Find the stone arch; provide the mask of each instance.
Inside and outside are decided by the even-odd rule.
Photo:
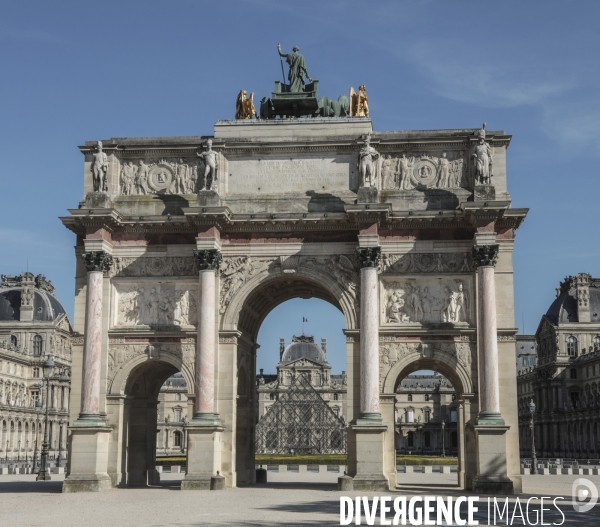
[[[220,324],[220,330],[230,330],[241,329],[248,333],[255,338],[262,323],[271,310],[286,301],[295,298],[317,298],[327,301],[342,311],[345,317],[347,329],[355,329],[358,325],[357,300],[347,287],[346,290],[334,275],[315,267],[310,267],[299,265],[293,273],[284,273],[281,268],[270,267],[260,272],[246,281],[231,297],[222,314]],[[354,291],[358,291],[358,281],[354,281]]]
[[[383,379],[382,388],[382,393],[395,393],[397,386],[406,375],[419,370],[433,370],[442,373],[451,383],[458,394],[469,394],[474,393],[475,381],[472,376],[472,372],[465,367],[468,363],[457,358],[457,354],[452,355],[451,353],[434,349],[429,352],[425,349],[429,344],[422,343],[419,345],[407,346],[398,359],[389,368]],[[380,361],[382,349],[385,344],[380,344]],[[452,343],[451,347],[461,344],[469,343]],[[391,343],[387,346],[403,343]],[[470,348],[471,358],[474,353]]]
[[[126,361],[117,371],[109,382],[109,386],[108,395],[125,395],[126,388],[128,380],[133,372],[142,365],[148,363],[157,363],[161,362],[172,366],[182,373],[186,382],[188,388],[188,392],[192,392],[194,385],[194,380],[193,363],[187,364],[184,360],[169,353],[161,353],[159,358],[151,358],[146,354],[140,354]],[[164,378],[165,381],[171,374]]]

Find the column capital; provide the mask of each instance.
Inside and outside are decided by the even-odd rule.
[[[113,262],[113,257],[108,253],[104,251],[86,251],[88,252],[83,252],[81,256],[84,260],[86,268],[88,272],[104,272],[109,270]]]
[[[195,263],[198,271],[209,270],[218,270],[219,267],[222,260],[222,253],[217,249],[197,249],[193,250]]]
[[[472,255],[476,265],[478,267],[488,266],[495,267],[497,261],[499,250],[499,244],[483,244],[481,245],[474,245],[472,249]]]
[[[374,247],[357,247],[357,251],[359,262],[360,268],[377,268],[379,264],[381,257],[381,247],[376,246]]]

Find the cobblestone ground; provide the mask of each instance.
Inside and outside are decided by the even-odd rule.
[[[337,474],[283,474],[269,473],[269,484],[221,491],[182,492],[178,488],[181,474],[164,474],[162,486],[142,489],[118,489],[102,493],[61,494],[62,476],[55,476],[52,482],[34,482],[34,476],[21,475],[0,476],[0,526],[86,527],[125,526],[164,527],[168,526],[187,527],[228,526],[253,527],[339,525],[340,497],[364,495],[371,497],[382,493],[343,493],[336,490],[335,483]],[[558,503],[565,516],[564,526],[600,526],[600,504],[588,513],[576,513],[571,504],[572,485],[578,476],[524,476],[524,493],[519,498],[525,513],[527,499],[533,496],[562,496],[566,498]],[[466,494],[455,486],[456,474],[399,474],[399,488],[384,494],[391,497],[420,495],[447,496],[458,496]],[[475,516],[481,525],[487,525],[487,496],[480,496],[479,511]],[[563,519],[550,502],[551,512],[544,513],[545,524],[560,523]],[[508,525],[527,525],[535,523],[535,516],[530,513],[530,523],[525,523],[517,516]],[[515,497],[509,497],[509,507],[511,516],[515,507]],[[591,481],[600,488],[600,477],[586,477]],[[539,509],[539,500],[531,500],[530,509]],[[507,525],[505,517],[496,521],[496,525]]]

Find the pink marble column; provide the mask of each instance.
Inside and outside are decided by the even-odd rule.
[[[379,400],[379,320],[378,297],[378,283],[377,268],[381,253],[380,247],[357,248],[361,270],[360,357],[360,419],[381,419]]]
[[[196,349],[194,386],[196,396],[194,402],[194,420],[215,418],[214,396],[215,384],[215,359],[217,347],[216,336],[216,276],[221,260],[221,253],[215,249],[194,251],[196,263],[199,273],[198,296],[197,345]]]
[[[495,272],[494,268],[498,255],[499,245],[493,245],[475,245],[473,249],[474,259],[477,265],[478,291],[479,357],[479,396],[480,410],[477,423],[484,424],[504,424],[500,411],[498,357],[495,285]]]
[[[90,251],[83,254],[88,273],[87,280],[86,305],[84,337],[83,364],[80,420],[85,419],[98,419],[100,415],[100,390],[101,368],[102,327],[103,283],[103,272],[109,269],[112,262],[112,256],[102,251]]]

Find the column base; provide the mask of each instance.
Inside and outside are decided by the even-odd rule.
[[[218,414],[213,413],[199,412],[195,412],[192,418],[189,423],[189,426],[212,427],[222,427],[222,421],[218,418]]]
[[[373,414],[373,419],[358,418],[355,423],[350,426],[352,433],[356,458],[356,473],[351,480],[354,491],[370,490],[375,491],[385,491],[390,490],[390,482],[385,475],[384,464],[384,434],[388,427],[382,424],[381,415],[377,421]]]
[[[220,475],[221,465],[221,434],[224,430],[220,420],[213,414],[204,414],[200,415],[197,413],[186,428],[187,436],[187,472],[181,484],[181,490],[221,490],[225,488],[225,478]]]
[[[112,489],[111,480],[107,472],[108,464],[108,445],[112,428],[105,426],[85,426],[79,419],[70,428],[70,472],[63,484],[62,493],[77,492],[96,492]]]
[[[471,488],[473,492],[505,495],[514,494],[514,482],[508,477],[507,468],[506,432],[511,427],[487,424],[474,426],[476,438],[477,452],[477,475],[471,480]]]
[[[500,412],[487,411],[483,411],[479,413],[477,420],[478,425],[497,425],[504,426],[505,422]]]

